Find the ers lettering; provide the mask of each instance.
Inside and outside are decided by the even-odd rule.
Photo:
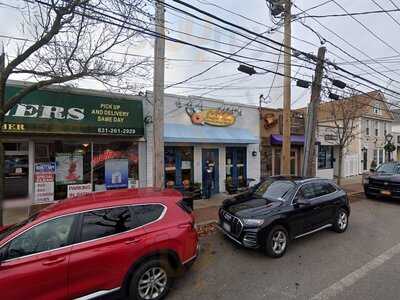
[[[15,111],[12,115],[10,110],[6,115],[7,116],[11,115],[15,117],[37,118],[48,119],[58,119],[77,120],[75,121],[83,120],[85,116],[84,109],[80,108],[68,108],[68,109],[61,107],[57,106],[53,106],[32,104],[17,104]]]

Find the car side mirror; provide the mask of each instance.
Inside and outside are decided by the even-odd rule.
[[[370,172],[373,173],[377,170],[374,168],[370,168]]]

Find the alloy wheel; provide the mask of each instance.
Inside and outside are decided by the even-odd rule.
[[[272,248],[275,254],[279,255],[282,254],[285,250],[287,244],[287,240],[286,235],[283,231],[279,230],[278,230],[276,231],[275,231],[272,237]]]
[[[166,271],[160,267],[152,267],[143,274],[140,278],[138,284],[138,288],[139,296],[143,299],[150,300],[157,299],[165,290],[167,286],[167,282],[168,280]]]
[[[344,211],[340,211],[337,222],[338,222],[338,226],[340,230],[344,230],[346,228],[348,220],[347,213]]]

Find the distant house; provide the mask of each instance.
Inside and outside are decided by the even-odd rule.
[[[342,176],[345,177],[361,174],[369,169],[373,160],[379,165],[379,164],[389,160],[389,154],[385,152],[384,148],[388,135],[392,130],[392,124],[394,120],[393,114],[389,109],[383,93],[379,91],[371,92],[321,104],[318,113],[318,121],[317,140],[320,141],[318,155],[318,168],[317,173],[331,174],[333,176],[338,176],[338,162],[340,138],[344,126],[345,127],[347,119],[352,119],[354,136],[348,146],[343,149]],[[343,113],[337,107],[342,106]],[[340,128],[334,128],[339,125]]]
[[[394,120],[392,123],[392,129],[393,141],[396,146],[396,150],[395,152],[394,159],[400,161],[400,109],[393,109],[392,112]]]

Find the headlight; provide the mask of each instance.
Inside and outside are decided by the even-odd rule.
[[[261,226],[264,222],[264,220],[262,219],[243,219],[244,225],[251,226]]]

